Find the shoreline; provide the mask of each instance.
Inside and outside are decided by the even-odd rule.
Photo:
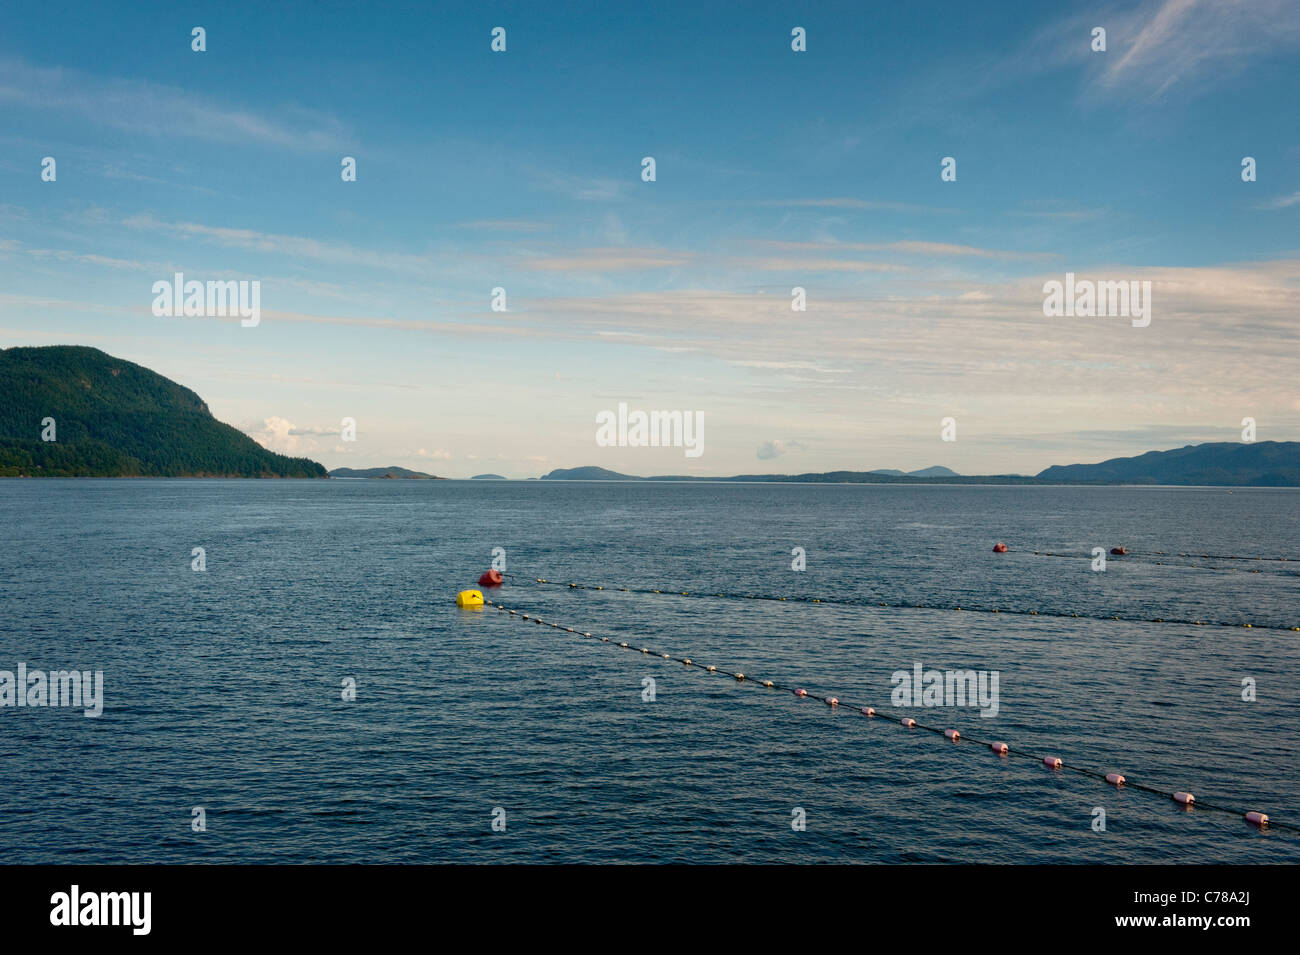
[[[332,477],[319,478],[293,477],[93,475],[12,475],[0,477],[0,481],[81,481],[85,480],[302,482],[319,483],[332,481],[351,482],[380,482],[388,484],[427,484],[444,483],[485,484],[494,483],[562,485],[575,484],[625,485],[632,484],[671,485],[807,486],[866,487],[924,487],[947,488],[975,487],[1018,488],[1099,488],[1299,491],[1300,485],[1239,485],[1073,482],[1052,482],[1033,480],[1007,482],[975,480],[956,482],[948,480],[877,481],[842,481],[746,480],[703,478],[556,479],[526,478],[483,479],[438,477],[434,479],[397,478],[393,479]]]

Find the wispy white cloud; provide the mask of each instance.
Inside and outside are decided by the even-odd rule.
[[[598,248],[597,249],[577,250],[569,255],[526,258],[523,263],[526,268],[539,271],[572,272],[590,271],[599,272],[628,271],[683,266],[692,260],[691,254],[656,249]]]
[[[622,180],[596,177],[586,177],[550,171],[544,172],[533,170],[532,174],[538,185],[545,190],[557,193],[571,199],[585,201],[607,201],[622,198],[628,191],[628,183]]]
[[[806,371],[829,375],[849,373],[849,369],[830,367],[820,363],[808,361],[744,360],[730,360],[729,364],[740,367],[781,370],[793,370]]]
[[[1115,10],[1090,14],[1097,24],[1107,27],[1108,52],[1094,61],[1102,65],[1099,81],[1109,92],[1155,100],[1176,88],[1195,93],[1230,74],[1243,71],[1264,57],[1287,53],[1300,47],[1300,6],[1292,0],[1154,0],[1131,11]]]
[[[308,259],[327,264],[350,265],[427,274],[436,263],[432,256],[360,248],[349,244],[283,234],[268,233],[255,230],[206,225],[201,223],[164,221],[147,214],[126,217],[121,224],[129,228],[187,239],[191,238],[210,241],[224,246],[303,259]]]
[[[347,137],[342,125],[331,116],[297,107],[285,107],[275,114],[220,103],[210,97],[177,87],[138,80],[94,76],[74,69],[37,67],[20,59],[0,58],[0,103],[48,111],[68,111],[92,123],[132,132],[170,138],[178,136],[222,143],[248,143],[304,150],[336,150]]]
[[[81,253],[67,250],[30,248],[23,250],[26,254],[38,259],[52,260],[67,263],[73,263],[111,268],[115,269],[160,274],[167,271],[171,266],[163,263],[124,259],[90,253]]]
[[[888,211],[907,213],[927,213],[954,214],[956,209],[887,201],[866,200],[852,197],[811,197],[806,198],[720,200],[725,205],[742,205],[763,207],[808,208],[822,208],[826,209]]]
[[[1031,34],[1015,52],[993,51],[975,73],[976,79],[959,86],[959,95],[975,99],[1008,84],[1032,83],[1037,77],[1064,70],[1081,71],[1084,99],[1094,104],[1118,100],[1147,105],[1166,104],[1175,92],[1189,98],[1204,94],[1269,57],[1293,55],[1300,46],[1300,6],[1292,0],[1140,0],[1136,3],[1113,3],[1074,8]],[[1093,28],[1106,29],[1107,49],[1103,52],[1091,50]],[[951,84],[951,75],[944,74],[938,80]]]
[[[971,257],[995,259],[1014,259],[1029,260],[1053,258],[1056,253],[1032,252],[991,249],[967,245],[927,241],[906,240],[883,243],[860,243],[825,241],[821,242],[792,242],[765,240],[753,240],[751,244],[761,247],[789,251],[843,252],[860,251],[889,251],[912,255],[935,257]]]
[[[1258,209],[1276,210],[1290,207],[1295,205],[1300,204],[1300,190],[1289,195],[1279,196],[1265,202],[1257,206]]]
[[[907,267],[899,264],[853,259],[802,257],[771,257],[733,257],[727,261],[732,267],[760,272],[779,272],[784,273],[865,272],[888,273],[907,271]]]
[[[1005,214],[1016,217],[1073,222],[1096,220],[1108,214],[1103,209],[1082,207],[1073,201],[1045,199],[1022,201],[1018,208],[1008,210]]]
[[[551,224],[532,220],[498,219],[494,220],[477,220],[458,223],[455,227],[464,229],[499,232],[526,232],[531,233],[549,231],[554,228]]]

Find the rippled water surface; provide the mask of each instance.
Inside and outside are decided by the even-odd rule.
[[[1199,554],[1297,557],[1300,493],[1286,490],[356,481],[0,480],[0,669],[103,669],[106,703],[98,720],[67,709],[0,708],[0,849],[6,862],[610,862],[1300,862],[1300,839],[1279,830],[1261,833],[1238,820],[989,752],[618,647],[619,640],[889,710],[892,672],[923,667],[1000,671],[1000,713],[986,720],[973,708],[916,711],[918,719],[1220,803],[1300,823],[1297,729],[1300,626],[1300,562],[1216,560]],[[473,584],[497,545],[507,550],[506,605],[615,640],[610,645],[487,610],[457,610],[454,593]],[[1003,611],[861,607],[621,593],[619,587],[771,593]],[[1119,543],[1134,552],[1093,573],[1087,553]],[[535,578],[603,584],[601,592],[537,584]],[[1234,628],[1147,622],[1155,618],[1224,621]],[[791,548],[806,548],[807,572],[791,571]],[[207,572],[191,571],[191,548],[205,547]],[[207,832],[191,831],[194,806],[205,807]],[[1258,701],[1241,700],[1244,678],[1256,680]],[[341,700],[342,680],[356,679],[356,702]],[[1091,830],[1096,806],[1106,809],[1107,832]],[[491,831],[494,807],[505,809],[506,832]],[[655,679],[656,701],[642,702],[643,678]],[[794,808],[806,811],[806,832],[791,829]]]

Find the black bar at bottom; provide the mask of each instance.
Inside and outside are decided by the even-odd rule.
[[[1067,932],[1076,938],[1200,934],[1228,943],[1257,927],[1281,928],[1290,920],[1288,884],[1294,874],[1286,867],[929,867],[836,866],[690,867],[541,867],[105,866],[0,867],[0,920],[7,943],[31,936],[80,942],[112,938],[129,943],[238,940],[367,941],[457,927],[490,938],[507,931],[580,933],[584,937],[601,928],[660,937],[676,923],[725,932],[729,924],[747,936],[764,926],[802,933],[809,942],[847,931],[864,940],[895,930],[926,935],[959,926],[997,928],[1000,937],[1042,938],[1044,932]],[[87,921],[119,922],[115,925],[71,924]]]

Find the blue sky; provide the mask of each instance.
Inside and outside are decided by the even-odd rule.
[[[148,366],[198,391],[217,414],[275,449],[312,456],[331,467],[399,464],[457,477],[488,471],[520,477],[587,463],[639,474],[781,472],[946,465],[964,473],[1019,472],[1208,440],[1235,440],[1249,415],[1263,440],[1300,438],[1300,118],[1300,5],[1159,0],[1116,4],[649,4],[614,14],[608,4],[131,4],[39,4],[7,11],[0,52],[0,346],[81,342]],[[1125,318],[1044,318],[1042,284],[1069,271],[1096,279],[1153,281],[1152,325],[1135,329]],[[151,285],[177,271],[192,279],[261,281],[263,320],[253,329],[227,318],[155,318]],[[618,405],[702,412],[706,452],[596,446],[595,416]],[[358,181],[341,182],[341,157],[357,158]],[[807,289],[808,311],[790,311],[791,287]],[[357,419],[358,440],[339,441],[341,418]],[[41,182],[42,157],[56,157],[58,181]],[[492,288],[506,288],[508,312],[489,310]],[[941,418],[957,419],[957,442],[940,441]],[[207,29],[207,52],[191,51],[192,27]],[[1242,157],[1256,158],[1258,181],[1242,182]],[[494,26],[506,28],[507,52],[490,51]],[[939,179],[944,156],[957,159],[957,181]],[[657,181],[641,181],[643,156],[656,158]],[[807,52],[791,51],[793,27],[807,30]],[[1089,49],[1095,26],[1107,29],[1107,51]]]

